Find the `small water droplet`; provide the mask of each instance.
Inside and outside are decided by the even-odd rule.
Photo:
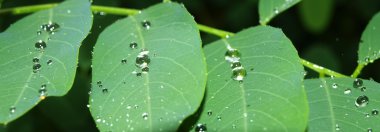
[[[232,48],[228,50],[227,50],[225,54],[225,60],[229,62],[238,62],[240,59],[241,54],[240,53],[237,49],[232,49]]]
[[[34,57],[32,61],[35,63],[38,63],[39,61],[40,60],[36,57]]]
[[[41,25],[41,29],[45,31],[51,33],[49,34],[53,34],[56,30],[57,32],[57,29],[60,27],[59,24],[58,24],[54,22],[48,22],[50,23]]]
[[[246,75],[246,70],[242,67],[238,67],[232,70],[233,73],[232,76],[233,79],[239,81],[243,81],[243,80]]]
[[[10,109],[10,114],[12,114],[16,112],[16,107],[12,106]]]
[[[235,129],[236,129],[236,125],[234,124],[232,124],[232,128]]]
[[[131,42],[130,45],[129,45],[131,49],[134,49],[138,47],[136,46],[138,46],[136,42]]]
[[[340,130],[340,128],[338,124],[335,125],[335,130],[338,131]]]
[[[363,85],[363,81],[361,79],[357,78],[356,78],[353,83],[353,87],[356,88],[358,88],[362,86]]]
[[[41,35],[42,33],[42,31],[37,31],[37,35]]]
[[[336,89],[337,87],[338,89],[338,84],[334,83],[332,84],[332,88]]]
[[[144,112],[142,115],[143,119],[146,120],[148,119],[148,113]]]
[[[368,128],[367,131],[368,132],[373,132],[372,128]]]
[[[369,56],[366,56],[365,59],[366,64],[367,63],[371,61]]]
[[[149,72],[149,67],[144,67],[140,70],[142,70],[142,73],[146,73]]]
[[[45,49],[47,45],[46,44],[44,41],[40,40],[35,43],[35,48],[40,49]]]
[[[210,109],[207,113],[208,116],[211,116],[212,115],[212,111]]]
[[[274,13],[277,14],[279,13],[279,11],[276,7],[276,9],[274,9]]]
[[[122,59],[121,62],[123,64],[127,64],[127,59]]]
[[[141,23],[144,28],[148,30],[149,28],[150,30],[151,25],[150,21],[145,20],[141,22]]]
[[[369,102],[369,98],[367,96],[363,95],[361,96],[360,96],[356,99],[355,104],[357,107],[365,107]]]
[[[370,114],[369,113],[365,113],[365,117],[368,118],[370,117]]]
[[[40,70],[41,66],[39,63],[37,63],[33,65],[33,72],[36,73]]]
[[[108,89],[107,88],[103,88],[102,90],[103,94],[104,94],[108,93]]]
[[[101,81],[97,81],[97,85],[101,85],[103,83]]]
[[[360,90],[363,92],[367,91],[366,90],[366,87],[364,86],[359,88],[361,89]]]
[[[376,109],[373,109],[371,113],[373,114],[371,115],[378,115],[379,113],[380,112]]]
[[[222,120],[221,116],[217,116],[217,120],[220,121]]]
[[[207,130],[207,128],[205,124],[197,124],[195,128],[195,131],[198,132],[206,132]]]
[[[136,76],[139,77],[143,74],[139,72],[140,73],[136,73]]]
[[[233,62],[231,65],[232,70],[233,69],[239,67],[241,67],[242,66],[240,62],[236,61],[238,62]]]
[[[53,62],[53,61],[49,59],[47,62],[47,65],[51,65]]]
[[[351,93],[351,89],[347,88],[344,92],[344,94],[350,94]]]
[[[44,85],[41,85],[40,89],[38,90],[40,99],[42,100],[46,98],[47,94],[46,84],[42,84]]]

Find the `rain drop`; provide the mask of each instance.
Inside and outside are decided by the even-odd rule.
[[[236,129],[236,125],[234,124],[232,124],[232,128],[235,129]]]
[[[238,62],[233,62],[231,65],[232,70],[233,69],[239,67],[241,67],[242,66],[240,62],[236,61]]]
[[[142,71],[142,73],[146,73],[149,72],[149,67],[145,67],[141,69]]]
[[[38,92],[39,92],[39,96],[41,100],[45,99],[47,94],[46,85],[47,84],[45,84],[41,85],[41,86]]]
[[[37,31],[37,35],[41,35],[43,33],[41,31]]]
[[[35,73],[39,71],[41,67],[42,66],[38,63],[37,63],[33,65],[33,72]]]
[[[143,74],[141,73],[136,73],[136,76],[139,77]]]
[[[129,46],[130,46],[131,49],[133,49],[137,48],[137,43],[135,42],[131,42]]]
[[[122,59],[121,62],[123,64],[127,64],[127,59]]]
[[[142,68],[147,67],[150,62],[150,59],[148,55],[149,51],[144,50],[142,51],[138,54],[138,55],[136,59],[136,63],[135,65],[140,68]]]
[[[279,12],[278,8],[277,10],[276,8],[274,11],[275,14],[278,14]]]
[[[372,128],[368,128],[367,131],[368,132],[373,132]]]
[[[41,29],[52,34],[54,33],[52,32],[54,32],[60,27],[57,23],[53,22],[48,22],[50,23],[41,25]]]
[[[151,24],[149,21],[145,20],[141,22],[141,23],[144,28],[148,30],[149,28],[150,30]]]
[[[356,78],[353,83],[353,87],[356,88],[358,88],[362,86],[363,85],[363,81],[361,79],[357,78]]]
[[[210,109],[207,113],[208,116],[211,116],[212,115],[212,111]]]
[[[197,124],[195,128],[195,131],[198,132],[206,132],[207,130],[207,128],[205,124]]]
[[[355,104],[357,107],[365,107],[369,102],[369,98],[367,96],[363,95],[361,96],[360,96],[356,99]]]
[[[34,57],[32,61],[35,63],[38,63],[39,61],[40,60],[36,57]]]
[[[380,112],[376,109],[373,109],[371,113],[373,114],[371,115],[378,115],[379,113]]]
[[[103,83],[101,81],[97,81],[97,85],[101,85]]]
[[[35,48],[40,49],[45,49],[47,45],[46,44],[44,41],[40,40],[35,43]]]
[[[338,89],[338,84],[334,83],[332,84],[332,88],[336,89],[337,87]]]
[[[240,60],[240,57],[241,55],[239,51],[235,49],[230,49],[226,51],[225,56],[225,60],[227,60],[229,62],[236,62]]]
[[[344,94],[350,94],[351,93],[351,89],[347,88],[344,92]]]
[[[148,119],[148,112],[147,114],[146,112],[142,114],[143,119],[146,120]]]
[[[238,81],[242,81],[246,75],[246,70],[242,67],[238,67],[232,70],[233,73],[232,76],[233,79]]]
[[[222,120],[221,116],[217,116],[217,120],[220,121]]]
[[[363,93],[364,92],[366,91],[366,87],[362,86],[364,87],[360,87],[360,89]]]
[[[103,88],[102,90],[103,94],[104,94],[108,93],[108,89],[107,88]]]
[[[16,107],[12,106],[10,109],[10,114],[11,114],[15,113],[16,109]]]
[[[51,65],[53,62],[53,61],[49,59],[47,62],[47,65]]]

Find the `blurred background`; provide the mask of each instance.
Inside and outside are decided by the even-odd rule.
[[[322,66],[347,75],[351,75],[357,64],[357,53],[361,35],[369,21],[376,13],[380,11],[380,0],[365,0],[361,1],[353,0],[302,0],[302,2],[277,16],[268,24],[275,27],[281,28],[293,43],[299,53],[300,57]],[[57,132],[76,131],[98,131],[86,105],[87,105],[91,80],[91,51],[100,32],[109,25],[126,16],[117,16],[100,13],[94,13],[94,23],[91,32],[82,44],[77,72],[75,82],[68,94],[62,97],[50,97],[44,100],[25,115],[5,126],[0,126],[0,132],[6,132],[53,131]],[[174,0],[183,4],[194,17],[198,23],[232,32],[238,32],[243,29],[250,27],[259,25],[258,8],[258,0]],[[97,5],[143,9],[162,1],[160,0],[93,0],[93,4]],[[1,9],[13,7],[31,5],[61,2],[61,0],[3,0]],[[380,59],[364,68],[360,76],[361,78],[370,79],[380,82]],[[4,31],[8,26],[26,15],[21,15],[15,16],[7,14],[0,16],[0,32]],[[202,40],[205,45],[219,38],[210,34],[201,33]],[[318,77],[318,74],[306,68],[307,74],[306,78],[313,78]]]

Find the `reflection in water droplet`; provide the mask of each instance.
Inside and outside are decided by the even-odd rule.
[[[129,46],[131,46],[129,47],[133,49],[137,48],[137,43],[135,42],[131,42]]]
[[[45,49],[47,45],[46,44],[44,41],[40,40],[35,43],[35,48],[40,49]]]
[[[16,107],[12,106],[9,110],[10,110],[10,114],[12,114],[16,112]]]
[[[362,86],[363,85],[363,81],[361,79],[357,78],[356,78],[353,83],[353,87],[356,88],[358,88]]]
[[[246,70],[242,67],[238,67],[232,70],[233,74],[232,77],[233,79],[238,81],[242,81],[246,75]]]
[[[371,115],[378,115],[379,113],[380,112],[376,109],[373,109],[371,113],[373,114]]]
[[[360,96],[356,99],[355,104],[357,107],[365,107],[369,102],[369,98],[367,96],[363,95],[361,96]]]
[[[212,111],[210,109],[207,113],[208,116],[211,116],[212,115]]]
[[[48,22],[50,23],[41,25],[41,29],[45,31],[51,33],[49,34],[53,34],[56,30],[57,32],[57,29],[60,27],[57,23],[53,22]]]
[[[40,60],[36,57],[34,57],[32,61],[35,63],[38,63],[39,61]]]
[[[41,66],[39,63],[37,63],[33,65],[33,72],[36,73],[40,70]]]
[[[53,61],[49,59],[47,62],[47,65],[51,65],[53,62]]]
[[[144,112],[142,115],[143,119],[146,120],[148,119],[148,113]]]
[[[195,128],[195,132],[206,132],[207,130],[207,128],[205,124],[197,124]]]
[[[351,93],[351,89],[347,88],[344,92],[344,94],[350,94]]]
[[[240,59],[241,54],[240,53],[237,49],[234,49],[230,48],[232,49],[228,49],[225,54],[225,60],[229,62],[238,62]]]
[[[333,89],[338,88],[338,84],[334,83],[332,84],[332,88],[335,88]]]
[[[127,64],[127,59],[122,59],[121,62],[123,64]]]
[[[41,86],[38,92],[39,92],[39,96],[41,100],[45,99],[47,95],[47,93],[46,84],[45,84],[41,85]]]
[[[145,20],[141,22],[142,26],[146,29],[150,29],[151,25],[151,23],[149,21]]]

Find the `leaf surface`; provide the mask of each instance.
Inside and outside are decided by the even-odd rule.
[[[291,42],[283,33],[280,29],[267,26],[260,26],[245,30],[227,39],[223,39],[209,44],[204,48],[208,67],[208,78],[205,101],[203,110],[195,130],[201,129],[203,124],[209,131],[302,131],[306,129],[308,110],[306,98],[306,94],[302,86],[303,74],[303,68],[299,61],[297,53]],[[241,82],[235,75],[233,71],[234,67],[239,69],[236,60],[241,63],[241,67],[245,69],[246,75]],[[238,51],[240,54],[240,59],[231,59],[228,51]],[[235,52],[235,57],[239,55]],[[225,60],[235,60],[236,61],[230,61]]]
[[[320,33],[325,30],[328,25],[333,14],[334,5],[334,1],[332,0],[304,0],[300,3],[299,10],[303,23],[308,30],[314,33]]]
[[[54,8],[34,13],[20,20],[13,24],[5,31],[0,34],[0,70],[0,123],[7,123],[15,119],[25,113],[47,96],[63,96],[72,86],[76,70],[78,53],[79,48],[82,41],[87,35],[92,25],[92,20],[89,0],[72,0],[66,1]]]
[[[333,79],[329,78],[323,78],[319,79],[309,79],[305,80],[305,90],[306,88],[310,109],[310,115],[308,128],[310,132],[321,131],[329,132],[340,131],[369,131],[369,129],[376,131],[380,130],[380,115],[374,111],[380,111],[380,100],[379,96],[380,92],[380,85],[374,81],[362,80],[362,86],[356,85],[358,81],[352,78],[337,78]],[[365,103],[364,96],[368,98],[369,102]],[[356,105],[361,104],[363,105]]]
[[[302,0],[260,0],[259,3],[259,10],[260,24],[265,25],[272,19],[277,15],[291,7],[301,1]]]
[[[163,3],[150,7],[138,14],[118,21],[107,28],[101,33],[94,49],[93,64],[93,81],[92,92],[90,98],[90,109],[98,128],[103,131],[175,131],[184,119],[196,111],[202,100],[204,93],[206,78],[206,66],[201,46],[201,40],[199,35],[199,31],[193,18],[184,7],[176,3]],[[149,71],[145,70],[149,67]]]
[[[380,12],[379,12],[372,18],[362,34],[361,39],[359,46],[358,57],[359,55],[358,62],[360,64],[365,64],[371,63],[376,60],[380,57]]]

